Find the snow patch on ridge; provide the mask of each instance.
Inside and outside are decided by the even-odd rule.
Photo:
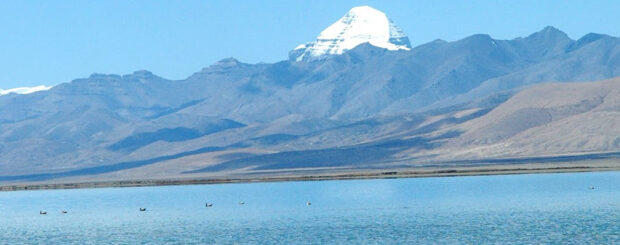
[[[31,87],[23,87],[8,89],[6,90],[0,89],[0,96],[12,93],[21,94],[28,94],[40,91],[43,91],[51,89],[54,86],[50,86],[40,85],[39,86]]]

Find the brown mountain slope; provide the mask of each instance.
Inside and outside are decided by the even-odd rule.
[[[542,156],[590,153],[595,152],[609,152],[620,151],[620,77],[608,80],[586,83],[549,83],[531,87],[520,92],[482,117],[452,127],[447,130],[456,130],[463,132],[459,137],[448,140],[444,146],[431,152],[433,154],[439,154],[439,159],[473,159],[507,157]]]

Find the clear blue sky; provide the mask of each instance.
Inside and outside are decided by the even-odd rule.
[[[383,11],[409,35],[414,47],[438,38],[450,41],[457,40],[473,34],[486,33],[497,39],[510,39],[531,34],[549,25],[555,26],[575,39],[591,32],[620,36],[620,1],[608,0],[587,1],[555,0],[474,1],[470,0],[450,1],[364,1],[340,0],[311,1],[275,0],[143,1],[110,0],[100,1],[67,0],[58,1],[0,0],[0,89],[43,84],[52,85],[97,73],[127,74],[137,70],[145,69],[168,79],[182,79],[222,58],[234,57],[246,63],[274,62],[286,59],[288,51],[301,43],[313,40],[323,29],[346,13],[352,6],[369,5]]]

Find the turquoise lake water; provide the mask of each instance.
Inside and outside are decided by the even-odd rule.
[[[461,177],[295,182],[94,189],[0,192],[0,243],[12,244],[31,243],[64,244],[212,244],[405,244],[426,243],[443,244],[466,243],[505,243],[620,244],[620,172],[598,172],[593,173],[541,174]],[[48,215],[39,215],[40,210],[48,211]],[[205,207],[205,202],[214,203],[210,208]],[[148,208],[146,212],[139,212],[140,207]]]

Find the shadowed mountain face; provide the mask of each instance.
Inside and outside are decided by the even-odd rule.
[[[547,151],[562,154],[620,150],[615,139],[606,138],[597,143],[588,142],[564,148],[546,131],[536,132],[535,140],[528,141],[524,133],[565,120],[593,125],[586,115],[619,95],[586,96],[571,105],[507,107],[506,103],[528,103],[537,100],[514,100],[511,96],[527,86],[544,82],[590,81],[620,76],[620,38],[591,33],[575,42],[555,28],[548,27],[527,37],[510,40],[496,40],[486,35],[476,35],[453,42],[438,40],[408,50],[390,51],[364,43],[343,54],[306,62],[284,61],[272,64],[245,64],[231,58],[222,60],[182,80],[170,81],[144,71],[122,76],[97,74],[53,87],[49,90],[25,95],[11,94],[0,96],[0,172],[5,180],[20,180],[19,176],[54,176],[61,177],[118,172],[121,177],[128,171],[143,177],[183,176],[187,173],[208,173],[246,169],[275,169],[349,166],[386,166],[392,164],[407,164],[416,159],[448,159],[546,155]],[[544,148],[503,153],[497,149],[480,152],[447,153],[441,149],[466,149],[471,146],[491,146],[524,136],[513,144],[521,149],[543,144]],[[605,119],[593,131],[604,132],[617,120],[617,107],[612,106],[595,114]],[[549,92],[574,86],[557,83]],[[571,97],[578,98],[582,91],[577,89]],[[571,141],[579,141],[579,134],[573,134]],[[547,93],[536,95],[545,98]]]

